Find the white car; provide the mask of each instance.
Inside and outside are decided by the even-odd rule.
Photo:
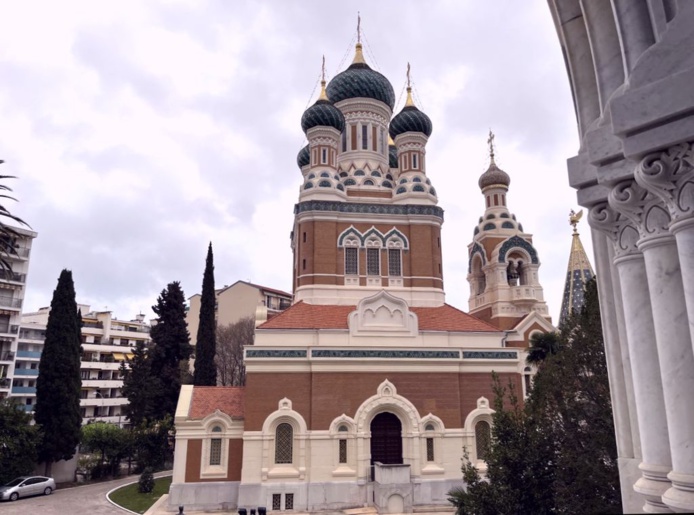
[[[53,478],[41,476],[21,476],[0,487],[0,500],[5,500],[14,501],[21,497],[26,497],[34,495],[50,495],[56,488],[55,482]]]

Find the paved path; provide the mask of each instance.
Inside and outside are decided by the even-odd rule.
[[[0,502],[0,514],[6,515],[125,515],[129,512],[120,509],[111,504],[106,498],[106,493],[115,488],[138,480],[139,475],[133,475],[128,478],[100,483],[64,489],[57,489],[52,495],[25,498],[14,502]],[[154,474],[157,477],[171,475],[171,471]]]

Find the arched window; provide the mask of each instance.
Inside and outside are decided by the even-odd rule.
[[[345,247],[345,275],[358,275],[358,247]]]
[[[388,248],[388,264],[389,276],[395,276],[397,277],[402,276],[402,253],[400,248]]]
[[[477,459],[486,461],[491,441],[491,431],[490,424],[486,421],[482,420],[477,422],[475,426],[476,451]]]
[[[365,180],[363,183],[364,186],[373,186],[374,184],[374,182],[372,180],[368,179],[369,180]]]
[[[429,433],[433,433],[434,429],[434,424],[427,424],[425,428],[425,432],[428,433],[426,438],[426,448],[427,462],[435,462],[434,441],[433,435]]]
[[[215,435],[215,437],[210,439],[209,465],[221,465],[222,445],[222,439],[216,436],[222,436],[220,435]],[[221,433],[223,429],[219,426],[214,426],[211,431],[214,433]]]
[[[293,460],[293,429],[291,425],[287,423],[282,423],[277,426],[275,433],[275,464],[291,464]]]
[[[339,441],[338,458],[338,463],[343,464],[347,463],[347,439],[343,437],[348,431],[347,426],[342,425],[338,428],[338,432],[341,433]]]

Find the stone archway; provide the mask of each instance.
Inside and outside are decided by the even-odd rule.
[[[375,416],[371,422],[370,428],[371,434],[370,448],[371,452],[371,464],[378,462],[385,464],[403,464],[402,424],[399,418],[395,414],[385,411]]]

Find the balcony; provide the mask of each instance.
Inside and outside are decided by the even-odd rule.
[[[11,297],[5,296],[0,296],[0,307],[13,308],[17,309],[21,309],[22,305],[22,299],[15,299]]]
[[[7,351],[0,354],[0,361],[13,361],[15,357],[15,353],[10,351]]]
[[[29,376],[34,377],[38,376],[39,370],[35,369],[15,368],[14,375],[17,376]]]
[[[4,378],[0,378],[0,389],[9,389],[11,385],[11,381],[7,378],[6,377]]]
[[[101,322],[83,322],[82,327],[84,328],[88,328],[103,329],[103,323]]]
[[[17,358],[39,359],[40,359],[41,355],[41,351],[23,351],[19,350],[21,351],[17,351]]]
[[[13,395],[18,394],[31,394],[35,395],[36,393],[36,387],[12,386],[11,392]]]
[[[26,279],[26,274],[21,274],[5,270],[0,270],[0,281],[8,281],[20,283],[24,283]]]
[[[4,325],[0,325],[0,334],[10,334],[15,335],[18,333],[19,329],[19,325],[14,325],[2,324]]]
[[[85,388],[120,388],[123,384],[123,380],[104,379],[102,380],[93,378],[95,379],[82,379],[82,387]]]

